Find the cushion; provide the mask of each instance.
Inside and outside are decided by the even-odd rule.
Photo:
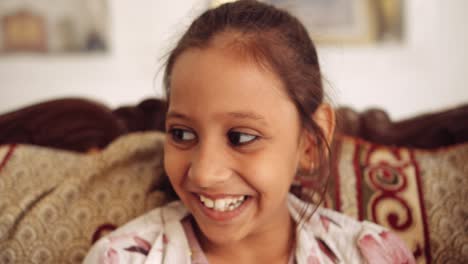
[[[26,145],[10,145],[0,146],[0,263],[81,263],[93,242],[106,233],[151,209],[165,202],[166,196],[159,191],[163,172],[162,161],[163,133],[136,133],[118,139],[101,152],[90,154],[82,154]]]
[[[468,210],[466,205],[468,201],[468,144],[461,145],[430,151],[380,145],[347,136],[339,136],[333,147],[332,172],[323,205],[344,213],[356,219],[372,221],[388,228],[401,237],[413,252],[418,263],[462,263],[468,261]],[[310,196],[315,190],[303,185],[300,192],[302,196]]]

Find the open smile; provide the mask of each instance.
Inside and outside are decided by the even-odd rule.
[[[230,196],[228,195],[218,196],[218,199],[211,196],[195,193],[192,194],[198,206],[204,214],[206,216],[215,221],[220,222],[227,222],[232,220],[238,216],[250,205],[252,201],[252,197],[247,195]]]

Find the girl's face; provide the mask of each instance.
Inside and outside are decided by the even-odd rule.
[[[292,101],[288,97],[281,82],[273,73],[259,67],[254,63],[239,59],[227,49],[211,47],[204,49],[189,49],[179,56],[172,70],[170,97],[166,123],[165,168],[174,189],[182,201],[193,215],[203,236],[211,242],[218,244],[240,241],[268,231],[284,229],[290,221],[287,206],[287,195],[302,154],[302,132],[298,113]]]

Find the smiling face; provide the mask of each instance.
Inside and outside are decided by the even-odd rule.
[[[174,189],[182,201],[193,215],[203,236],[213,243],[220,244],[242,240],[266,232],[283,229],[290,222],[287,206],[287,194],[297,169],[301,155],[301,128],[298,113],[293,102],[289,99],[280,80],[271,72],[245,60],[241,60],[223,47],[211,46],[204,49],[190,49],[183,52],[178,58],[172,71],[169,106],[166,123],[165,168]],[[230,201],[221,198],[233,198],[232,207],[223,206]],[[204,203],[199,198],[202,194]]]

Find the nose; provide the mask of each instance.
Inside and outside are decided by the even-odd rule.
[[[199,144],[195,152],[192,157],[191,164],[188,173],[188,177],[192,183],[196,185],[197,187],[205,189],[220,186],[227,182],[231,176],[232,172],[228,165],[228,156],[220,150],[216,144],[208,142],[204,144]]]

